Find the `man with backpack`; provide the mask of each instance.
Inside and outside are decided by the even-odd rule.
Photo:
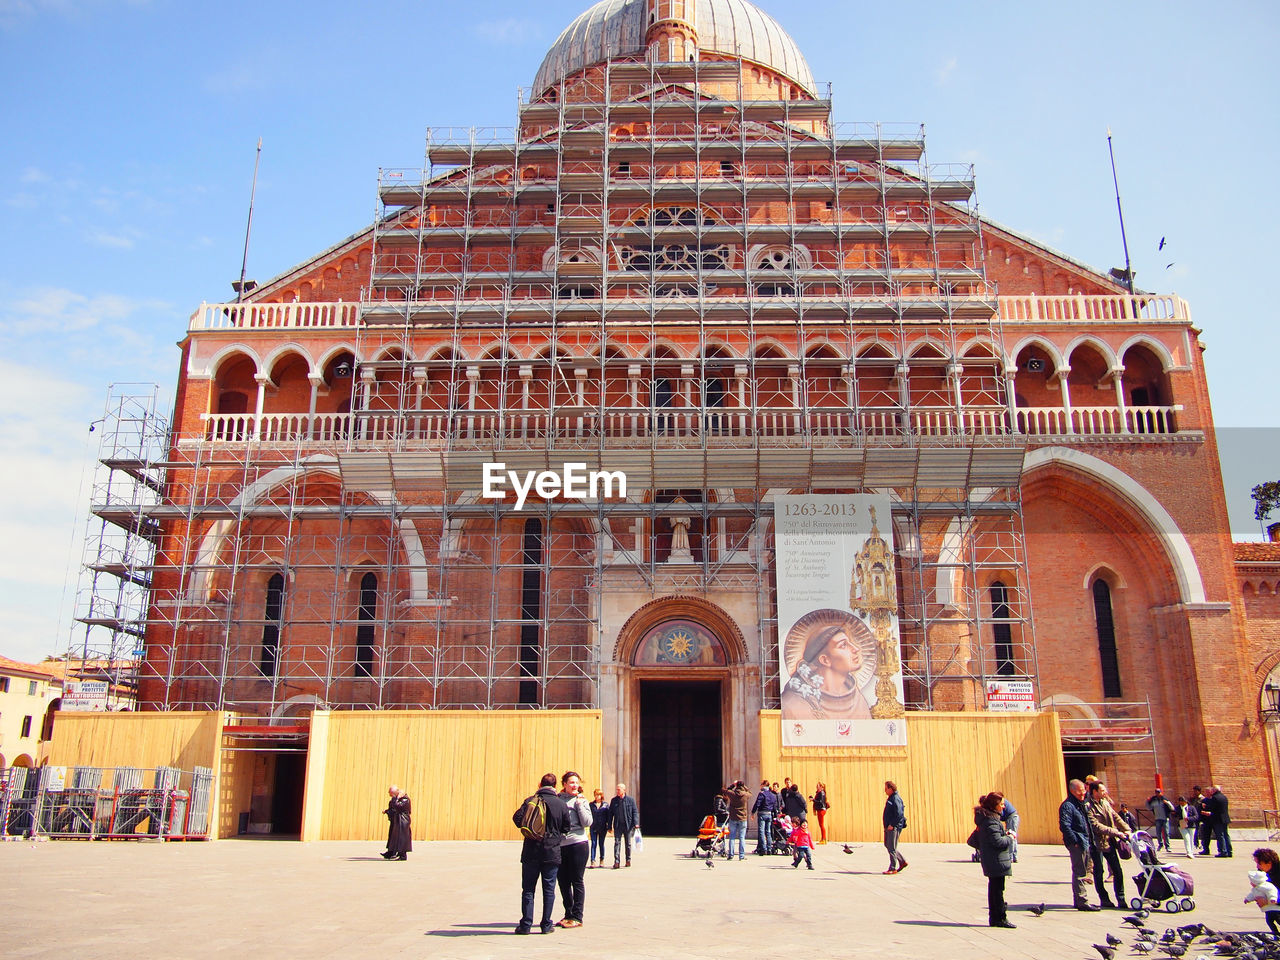
[[[542,777],[538,791],[524,800],[512,818],[524,838],[521,856],[522,878],[522,917],[514,932],[525,936],[532,931],[535,889],[540,877],[542,883],[543,905],[540,927],[543,934],[552,933],[555,929],[552,919],[555,901],[557,875],[561,861],[561,839],[570,827],[569,806],[557,795],[555,774],[547,773]]]

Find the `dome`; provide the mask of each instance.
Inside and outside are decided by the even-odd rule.
[[[734,56],[769,68],[786,77],[811,94],[817,95],[813,78],[806,61],[795,42],[772,17],[747,0],[697,0],[696,21],[699,50]],[[648,0],[602,0],[574,20],[553,43],[535,77],[534,86],[535,95],[591,65],[644,52],[647,29]]]

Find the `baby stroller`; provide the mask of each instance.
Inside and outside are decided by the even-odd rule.
[[[1155,839],[1146,831],[1137,831],[1131,835],[1130,841],[1133,853],[1141,867],[1141,872],[1133,879],[1140,895],[1131,899],[1130,905],[1135,911],[1149,905],[1152,909],[1160,909],[1161,904],[1168,913],[1194,910],[1194,880],[1190,875],[1175,865],[1162,863],[1159,859]]]
[[[694,848],[691,850],[690,857],[698,857],[702,856],[709,860],[716,855],[727,856],[728,831],[727,824],[727,819],[720,821],[713,815],[707,815],[702,821]]]
[[[776,855],[792,856],[793,852],[789,839],[789,835],[778,820],[774,819],[771,823],[771,852]]]

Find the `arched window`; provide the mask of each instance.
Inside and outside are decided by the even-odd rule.
[[[1013,657],[1012,631],[1010,622],[1009,593],[1008,587],[1002,581],[994,581],[989,590],[992,613],[994,646],[996,663],[996,674],[1002,676],[1010,676],[1016,673]]]
[[[1104,580],[1098,579],[1093,584],[1093,596],[1102,674],[1104,697],[1113,698],[1122,696],[1118,665],[1116,642],[1110,587]]]
[[[523,531],[522,560],[524,566],[521,581],[520,673],[519,702],[523,704],[538,704],[538,677],[540,673],[540,639],[543,615],[542,602],[543,527],[541,519],[531,518],[525,522]]]
[[[274,678],[277,673],[284,601],[284,577],[278,573],[270,577],[267,586],[264,608],[262,640],[259,666],[263,676]]]
[[[378,586],[378,579],[375,573],[370,572],[361,577],[357,615],[356,645],[355,656],[355,676],[360,677],[371,677],[373,673],[375,638],[375,626]]]

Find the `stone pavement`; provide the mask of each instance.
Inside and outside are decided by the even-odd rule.
[[[692,841],[650,837],[630,870],[589,869],[584,927],[519,938],[511,933],[519,914],[518,842],[420,842],[406,863],[384,863],[374,843],[231,840],[210,843],[0,842],[0,911],[6,936],[0,954],[8,958],[269,957],[346,958],[490,958],[556,956],[568,951],[608,958],[840,957],[947,958],[1097,958],[1090,946],[1112,931],[1131,941],[1116,912],[1085,914],[1069,908],[1068,862],[1061,847],[1023,845],[1007,892],[1016,931],[987,928],[984,879],[963,845],[902,845],[911,867],[897,877],[880,875],[888,862],[881,847],[863,843],[847,856],[835,842],[816,849],[815,871],[792,870],[789,858],[748,856],[745,862],[716,861],[714,869],[686,857]],[[1152,915],[1154,929],[1196,921],[1221,929],[1266,929],[1258,909],[1243,904],[1254,843],[1242,840],[1233,859],[1198,859],[1189,866],[1198,886],[1192,914]],[[1042,918],[1033,917],[1026,908],[1043,901],[1050,906]],[[1138,956],[1125,946],[1117,957]],[[1188,864],[1177,854],[1168,862]]]

